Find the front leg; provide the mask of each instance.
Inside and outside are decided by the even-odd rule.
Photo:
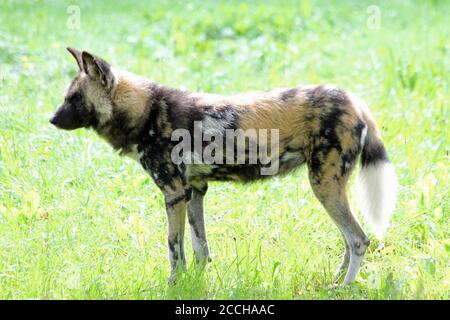
[[[184,245],[185,215],[186,216],[187,203],[191,195],[191,188],[187,185],[183,170],[178,169],[171,161],[169,149],[165,148],[153,141],[149,149],[145,149],[140,159],[145,170],[150,174],[152,178],[164,195],[168,221],[168,236],[167,238],[169,254],[168,255],[171,267],[171,274],[168,282],[173,283],[176,279],[176,274],[179,269],[185,270],[186,268]],[[159,151],[164,150],[164,153]]]
[[[207,184],[202,182],[201,186],[193,185],[192,197],[189,203],[188,208],[188,217],[190,226],[192,245],[196,260],[197,263],[202,264],[211,260],[210,258],[208,245],[206,235],[204,220],[204,209],[203,202],[204,196],[207,190]]]
[[[168,237],[167,239],[168,243],[169,259],[171,266],[171,272],[169,282],[173,283],[176,279],[177,271],[180,269],[184,271],[186,270],[186,264],[184,246],[185,219],[187,206],[186,195],[184,192],[180,194],[169,194],[165,195],[165,199],[168,221]]]

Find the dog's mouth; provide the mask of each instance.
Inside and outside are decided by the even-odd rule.
[[[59,121],[57,116],[55,115],[50,118],[49,123],[50,123],[56,127],[56,128],[69,131],[72,130],[79,128],[80,127],[72,123],[69,123],[65,124],[63,120],[62,124],[61,121]]]

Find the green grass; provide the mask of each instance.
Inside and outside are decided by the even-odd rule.
[[[199,1],[160,1],[121,1],[114,5],[109,1],[0,1],[0,299],[104,299],[192,299],[235,298],[256,299],[448,299],[450,290],[449,165],[449,144],[450,7],[446,1],[348,1],[330,4],[326,1]],[[165,84],[190,90],[224,93],[292,86],[302,83],[334,83],[364,96],[378,122],[401,183],[398,205],[389,230],[382,244],[372,241],[355,285],[333,289],[333,274],[341,259],[343,244],[338,231],[311,192],[304,169],[290,176],[248,186],[213,182],[206,200],[206,224],[213,260],[203,273],[195,271],[188,233],[187,248],[189,269],[173,288],[166,285],[169,269],[166,250],[166,219],[162,195],[136,162],[118,157],[105,142],[90,131],[62,132],[49,125],[48,118],[62,100],[64,88],[76,71],[76,65],[64,48],[69,45],[89,50],[124,68]],[[81,10],[81,28],[73,30],[66,26],[68,5],[78,2]],[[367,28],[367,6],[377,4],[381,13],[381,27],[376,29]]]

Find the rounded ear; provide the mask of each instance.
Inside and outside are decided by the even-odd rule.
[[[107,62],[100,58],[93,55],[86,51],[83,51],[81,54],[82,66],[85,73],[93,79],[100,81],[103,86],[108,87],[112,86],[114,78],[113,74],[111,70],[111,66]]]
[[[68,50],[75,59],[78,65],[80,71],[83,71],[82,56],[82,52],[76,49],[71,47],[67,47],[66,49]]]

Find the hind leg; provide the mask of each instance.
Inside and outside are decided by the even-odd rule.
[[[322,154],[314,154],[309,165],[309,176],[311,185],[314,193],[338,227],[343,236],[346,249],[342,266],[344,270],[347,263],[348,269],[344,280],[344,284],[348,284],[354,281],[359,269],[365,252],[370,242],[362,229],[350,210],[345,189],[351,169],[352,165],[340,158],[338,151],[334,150],[326,155]]]
[[[203,183],[199,189],[197,184],[193,188],[192,197],[189,203],[188,208],[188,218],[190,226],[191,232],[192,246],[196,260],[197,264],[203,265],[207,262],[211,260],[210,257],[206,235],[204,219],[204,210],[203,199],[207,189],[206,183]]]

